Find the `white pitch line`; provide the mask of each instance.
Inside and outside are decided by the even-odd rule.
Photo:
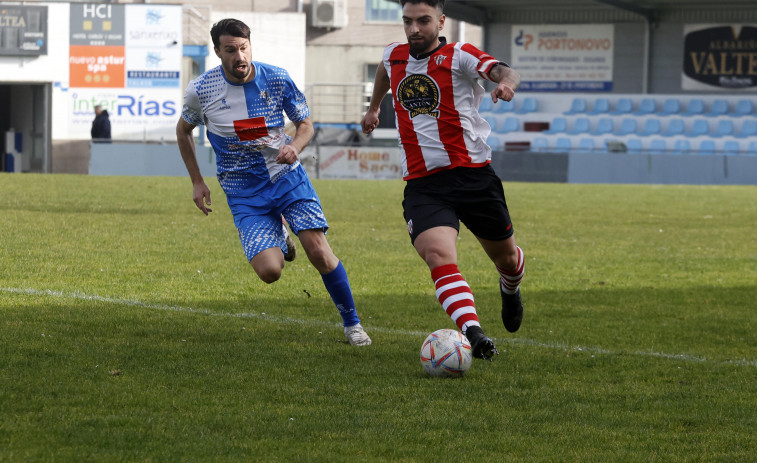
[[[139,308],[197,314],[219,317],[259,319],[276,323],[333,327],[341,327],[341,324],[315,320],[307,320],[269,315],[264,312],[248,312],[238,313],[216,312],[188,307],[153,304],[134,300],[95,295],[90,295],[77,291],[68,293],[54,290],[42,290],[27,288],[0,288],[0,292],[24,295],[54,297],[68,299],[88,300]],[[757,360],[739,359],[723,361],[714,361],[702,356],[697,356],[686,354],[674,354],[639,350],[631,352],[616,352],[602,348],[596,347],[575,346],[561,343],[547,343],[521,338],[494,338],[499,343],[537,347],[554,350],[565,350],[585,353],[595,355],[630,355],[700,363],[710,363],[757,367]],[[423,337],[428,334],[424,332],[380,327],[370,327],[370,331],[390,334]]]

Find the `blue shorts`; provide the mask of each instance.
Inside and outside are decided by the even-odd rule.
[[[302,230],[320,229],[326,232],[328,225],[318,197],[302,166],[287,174],[254,197],[227,196],[227,201],[232,213],[247,260],[249,261],[260,252],[268,248],[279,247],[283,254],[287,252],[281,217],[286,220],[295,235]]]

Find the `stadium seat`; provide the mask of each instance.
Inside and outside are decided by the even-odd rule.
[[[674,144],[674,148],[671,154],[689,154],[691,149],[689,140],[683,139],[677,139]]]
[[[657,155],[662,154],[666,154],[667,150],[667,144],[665,139],[660,138],[650,139],[650,146],[649,150],[650,154],[654,154]]]
[[[685,126],[682,119],[671,119],[668,124],[668,126],[666,130],[660,133],[660,135],[668,137],[673,136],[683,135],[685,130]]]
[[[600,135],[609,134],[613,132],[613,123],[612,119],[608,118],[601,118],[598,122],[597,126],[594,130],[589,133],[592,135]]]
[[[610,104],[608,98],[597,98],[594,102],[593,109],[586,114],[593,115],[604,114],[609,113],[610,109]]]
[[[565,133],[567,130],[567,120],[563,117],[555,117],[550,125],[549,129],[542,131],[543,134],[548,134]]]
[[[680,103],[678,99],[671,98],[664,101],[663,107],[661,111],[656,114],[662,116],[668,116],[680,113]]]
[[[641,100],[639,108],[636,112],[632,113],[635,115],[648,115],[653,114],[656,110],[656,101],[650,98],[646,98]]]
[[[627,152],[630,154],[639,154],[643,152],[642,144],[641,139],[637,138],[629,138],[626,142]]]
[[[490,135],[487,139],[486,142],[491,148],[493,151],[497,151],[502,149],[502,143],[498,137],[494,135]]]
[[[633,134],[637,132],[638,128],[637,122],[635,118],[624,118],[621,122],[620,126],[617,130],[613,131],[613,134],[620,136],[626,135]]]
[[[752,101],[753,100],[739,100],[735,108],[734,112],[729,114],[730,116],[737,117],[752,115],[754,111],[754,107]]]
[[[535,137],[531,143],[531,150],[536,152],[540,152],[547,151],[548,147],[548,141],[546,137]]]
[[[706,139],[701,141],[695,154],[704,155],[715,155],[715,144],[713,140],[709,139]]]
[[[712,136],[717,138],[725,136],[730,136],[734,134],[734,126],[732,120],[728,119],[722,119],[718,121],[718,123],[715,132]]]
[[[693,116],[702,115],[704,112],[704,100],[696,98],[689,101],[686,112],[681,113],[682,116]]]
[[[733,135],[737,138],[742,138],[753,137],[757,136],[757,120],[750,119],[748,120],[744,120],[741,127],[740,131]]]
[[[693,124],[690,131],[684,133],[685,136],[694,137],[701,136],[709,134],[709,124],[707,120],[703,119],[696,119]]]
[[[631,98],[620,98],[617,103],[615,110],[614,110],[608,114],[615,115],[621,115],[630,114],[633,109],[633,104]]]
[[[643,129],[639,133],[639,135],[647,136],[652,135],[656,135],[661,133],[661,124],[659,119],[654,118],[646,119]]]
[[[504,134],[519,131],[519,120],[515,117],[508,117],[504,118],[497,119],[496,131],[497,134]]]
[[[740,145],[738,141],[729,140],[724,143],[723,150],[723,154],[731,156],[735,155],[739,155],[740,151]]]
[[[578,145],[579,151],[584,152],[592,152],[596,149],[595,148],[594,138],[581,138]]]
[[[493,103],[490,98],[486,95],[485,95],[481,102],[481,103],[479,107],[479,113],[491,112],[492,111],[494,107]]]
[[[743,154],[747,155],[752,156],[757,156],[757,141],[751,141],[748,146],[746,152]]]
[[[715,117],[725,115],[728,113],[728,104],[726,100],[718,99],[713,101],[710,111],[703,115],[710,117]]]
[[[575,121],[572,129],[568,130],[567,133],[573,135],[589,133],[590,129],[590,119],[583,117],[578,117]]]
[[[572,102],[571,106],[569,110],[563,113],[565,115],[570,115],[582,113],[586,113],[587,109],[587,102],[585,98],[574,98]]]
[[[570,138],[565,137],[557,138],[554,149],[555,152],[564,153],[571,151],[572,145]]]
[[[526,97],[523,101],[521,108],[514,112],[518,114],[523,114],[535,112],[538,110],[538,104],[536,98],[530,97]]]
[[[510,112],[513,112],[516,104],[512,101],[497,100],[499,101],[495,104],[493,104],[493,109],[491,112],[498,114]]]

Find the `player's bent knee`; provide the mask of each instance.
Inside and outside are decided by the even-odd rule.
[[[255,269],[256,273],[260,279],[264,282],[268,284],[274,283],[280,279],[282,274],[281,269],[277,270],[274,268],[269,268],[265,269]]]

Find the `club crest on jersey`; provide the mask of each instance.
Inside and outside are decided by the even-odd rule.
[[[436,83],[429,76],[421,74],[412,74],[405,77],[399,84],[397,90],[397,99],[404,108],[409,111],[411,119],[420,114],[425,114],[434,117],[438,117],[439,113],[437,110],[440,100],[439,96],[440,92]]]
[[[435,57],[434,60],[437,66],[440,66],[444,61],[447,57],[448,56],[443,55],[439,55]]]
[[[260,99],[266,102],[266,105],[271,106],[273,102],[272,99],[270,92],[266,90],[261,90],[261,91],[259,95]]]

